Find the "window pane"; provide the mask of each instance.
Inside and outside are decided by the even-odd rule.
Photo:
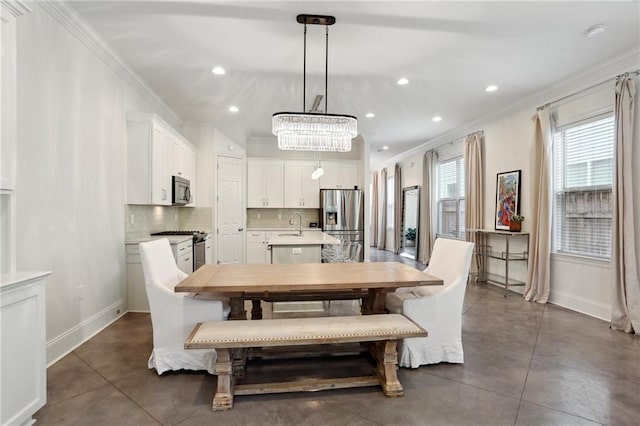
[[[452,160],[438,164],[438,233],[457,238],[464,238],[464,205],[464,162],[462,158]]]
[[[553,226],[554,230],[553,245],[555,252],[607,258],[611,256],[612,201],[614,130],[614,121],[612,116],[562,129],[554,135],[554,186],[555,190]]]

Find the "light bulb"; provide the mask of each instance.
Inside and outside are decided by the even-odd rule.
[[[322,167],[317,167],[311,175],[311,178],[315,180],[319,179],[324,173],[324,171]]]

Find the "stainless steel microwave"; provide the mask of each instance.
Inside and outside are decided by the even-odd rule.
[[[191,202],[190,180],[177,176],[172,176],[172,205],[185,205]]]

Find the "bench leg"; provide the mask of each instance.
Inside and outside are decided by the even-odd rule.
[[[232,357],[232,364],[233,376],[239,379],[244,378],[247,358],[247,348],[237,348],[235,349],[230,349]]]
[[[233,405],[233,400],[234,396],[233,392],[234,384],[234,378],[232,374],[232,362],[229,349],[217,349],[216,374],[217,372],[217,389],[213,399],[212,406],[212,411],[225,411],[231,409]]]
[[[384,394],[388,397],[400,397],[404,395],[403,388],[397,377],[397,340],[386,340],[372,343],[372,353],[376,359],[377,367],[377,371]]]
[[[230,305],[231,311],[229,315],[229,320],[246,320],[247,318],[246,312],[244,308],[244,297],[237,297],[233,296],[235,297],[230,297]]]

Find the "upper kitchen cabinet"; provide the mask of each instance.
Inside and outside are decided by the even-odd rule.
[[[320,189],[354,189],[355,186],[361,187],[360,181],[359,166],[358,162],[323,162],[322,165],[324,172],[320,179]]]
[[[247,208],[282,208],[284,205],[284,181],[283,162],[279,161],[251,158],[247,160]]]
[[[127,114],[127,152],[128,156],[127,177],[127,203],[132,204],[172,205],[172,175],[181,176],[191,181],[192,201],[195,187],[196,150],[182,136],[156,115],[152,114]]]
[[[319,180],[312,179],[311,175],[315,169],[315,163],[311,162],[287,162],[284,163],[284,193],[285,191],[284,204],[284,208],[319,208],[319,188],[320,190]]]

